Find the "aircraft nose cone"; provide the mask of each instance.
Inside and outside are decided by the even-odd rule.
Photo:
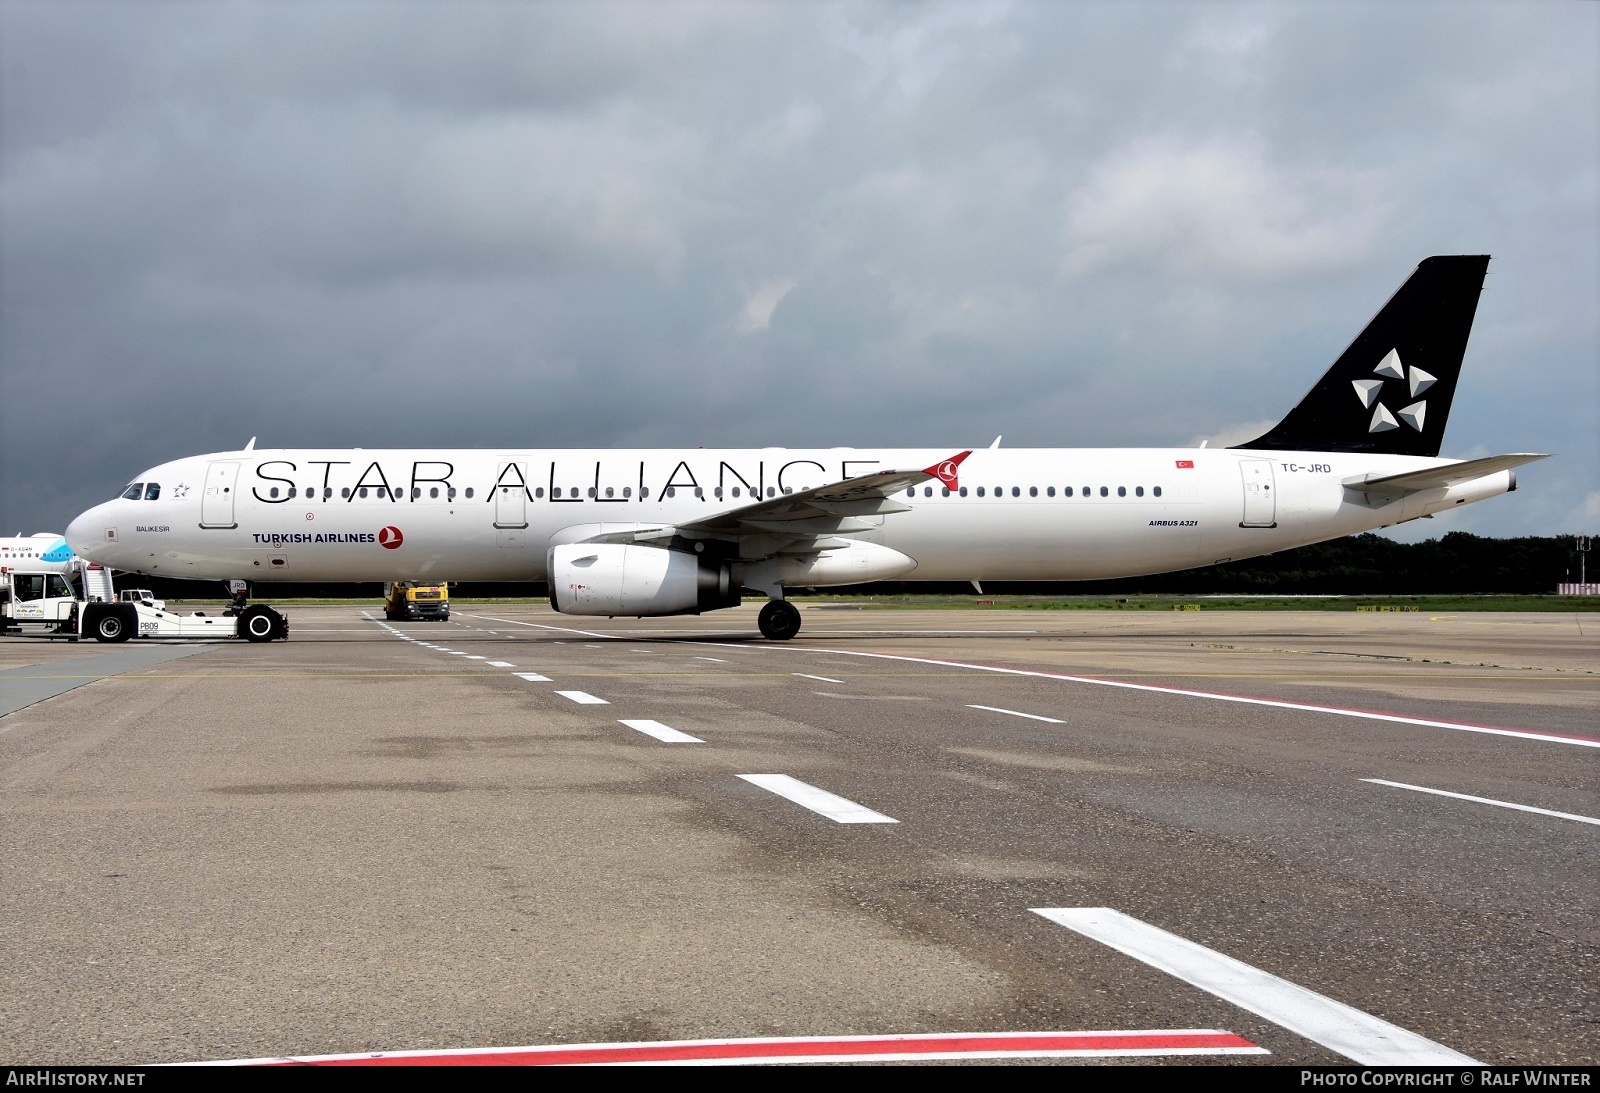
[[[105,541],[105,525],[100,516],[104,505],[89,509],[72,520],[65,529],[65,538],[70,548],[80,557],[96,560],[96,549],[102,546]]]

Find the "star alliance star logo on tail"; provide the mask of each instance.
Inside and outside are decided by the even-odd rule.
[[[1384,378],[1353,380],[1352,384],[1364,407],[1373,410],[1368,433],[1379,433],[1399,428],[1401,421],[1419,433],[1425,428],[1426,400],[1416,398],[1435,384],[1437,378],[1414,365],[1407,369],[1401,362],[1397,350],[1391,349],[1374,371],[1374,375]],[[1392,413],[1380,399],[1387,379],[1401,380],[1407,384],[1412,403]]]

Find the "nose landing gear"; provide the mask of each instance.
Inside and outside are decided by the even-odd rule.
[[[761,610],[758,617],[758,623],[761,633],[769,639],[780,641],[792,639],[798,632],[801,626],[801,617],[799,611],[787,601],[774,599],[768,602]]]

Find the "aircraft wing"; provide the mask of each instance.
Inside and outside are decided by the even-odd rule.
[[[891,496],[909,487],[937,478],[945,488],[958,489],[958,466],[972,453],[969,449],[927,468],[880,471],[715,512],[694,520],[651,528],[619,529],[584,541],[634,542],[668,545],[671,541],[712,539],[735,542],[741,559],[754,560],[779,554],[812,553],[849,545],[836,537],[874,529],[878,525],[863,518],[908,511],[910,507]]]
[[[1402,494],[1447,487],[1546,458],[1548,454],[1517,453],[1494,456],[1460,462],[1430,469],[1385,476],[1363,475],[1344,480],[1343,484],[1346,488],[1365,493]]]

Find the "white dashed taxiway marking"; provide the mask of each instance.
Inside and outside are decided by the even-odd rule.
[[[529,682],[551,682],[550,678],[537,673],[527,672],[519,672],[513,674]]]
[[[609,704],[608,700],[602,699],[582,691],[570,690],[558,690],[554,693],[579,704]]]
[[[791,673],[797,677],[839,684],[844,682],[843,680],[815,675],[811,675],[803,673]]]
[[[1001,708],[974,704],[967,704],[969,708],[993,712],[1050,723],[1059,724],[1065,723],[1060,719]]]
[[[1478,1061],[1376,1017],[1109,908],[1033,908],[1035,913],[1202,989],[1366,1066],[1477,1066]]]
[[[498,661],[489,661],[488,664],[493,667],[500,668],[508,668],[516,666],[510,662]]]
[[[839,823],[899,823],[895,819],[869,809],[847,799],[781,774],[738,775],[738,777]]]
[[[1378,779],[1361,779],[1368,783],[1410,790],[1423,793],[1532,813],[1545,816],[1595,825],[1600,825],[1600,818],[1562,812],[1454,792]]]
[[[654,720],[634,719],[621,719],[619,723],[663,742],[674,743],[703,743],[704,741]]]

